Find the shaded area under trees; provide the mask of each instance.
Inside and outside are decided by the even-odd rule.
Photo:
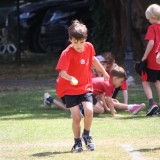
[[[93,29],[93,42],[95,47],[98,54],[102,53],[105,51],[112,51],[115,55],[116,59],[123,61],[124,60],[126,44],[126,31],[127,27],[126,20],[127,0],[90,0],[91,9],[94,21],[95,21],[95,26]],[[132,28],[131,26],[132,34],[132,44],[134,55],[133,55],[135,60],[141,58],[144,52],[146,45],[144,38],[145,35],[149,24],[145,17],[145,11],[147,7],[151,4],[155,3],[160,4],[160,0],[132,0]]]

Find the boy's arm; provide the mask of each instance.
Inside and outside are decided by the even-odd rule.
[[[96,66],[96,69],[102,73],[105,81],[107,81],[109,79],[109,75],[108,74],[105,70],[104,68],[100,63],[94,55],[93,62],[92,63],[95,68]]]
[[[107,104],[110,109],[113,116],[115,116],[116,110],[115,112],[114,105],[112,99],[112,97],[105,97],[106,101]]]
[[[105,98],[105,95],[104,94],[100,94],[99,96],[101,101],[102,101],[104,108],[105,111],[110,111],[110,109],[107,105]]]
[[[128,90],[122,90],[122,92],[124,104],[128,104]]]
[[[74,81],[77,80],[75,77],[69,75],[69,73],[68,75],[66,71],[62,70],[61,70],[59,74],[60,74],[60,76],[66,80],[70,81],[71,84],[74,85]]]
[[[154,40],[149,40],[147,45],[143,58],[142,56],[142,61],[146,60],[148,56],[148,55],[152,49],[154,45]]]

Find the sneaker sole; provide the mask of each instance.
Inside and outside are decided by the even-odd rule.
[[[146,116],[151,116],[158,110],[158,106],[156,105],[152,106],[152,107],[149,112],[147,112]]]
[[[89,151],[94,151],[96,149],[94,148],[95,149],[90,149],[86,144],[84,138],[83,140],[83,136],[81,139],[84,143],[86,147],[86,149],[91,150]],[[94,145],[94,147],[95,147],[95,146]]]
[[[78,150],[73,150],[70,152],[75,153],[79,153],[83,152],[83,149],[82,148]]]
[[[140,108],[132,113],[134,115],[138,114],[138,112],[139,112],[145,108],[145,104],[143,103],[141,108]]]
[[[158,106],[158,109],[154,112],[154,116],[155,115],[159,116],[160,114],[160,106]]]

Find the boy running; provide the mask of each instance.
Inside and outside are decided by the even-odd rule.
[[[146,60],[147,62],[147,66],[145,72],[142,72],[142,85],[147,98],[149,101],[149,107],[146,114],[148,116],[150,116],[154,114],[158,111],[158,107],[160,107],[160,63],[159,65],[156,61],[157,51],[158,46],[160,43],[160,6],[156,4],[151,4],[147,9],[145,13],[146,17],[149,21],[151,24],[148,28],[145,39],[148,43],[144,54],[142,58],[142,61]],[[159,101],[158,106],[156,103],[153,98],[152,92],[150,84],[152,82],[154,83],[158,93]]]
[[[103,75],[105,80],[108,80],[109,76],[107,73],[95,57],[95,52],[94,48],[92,44],[86,41],[87,37],[87,29],[85,25],[76,20],[75,20],[69,28],[68,30],[69,38],[71,44],[63,51],[56,67],[56,70],[59,71],[59,77],[57,78],[57,82],[56,91],[58,96],[64,98],[66,103],[66,107],[70,109],[72,116],[73,121],[72,122],[72,127],[74,138],[75,143],[72,149],[72,152],[83,152],[80,131],[81,127],[80,125],[81,117],[79,108],[78,104],[82,103],[84,110],[85,115],[84,120],[84,128],[82,136],[82,140],[84,141],[87,148],[92,151],[96,148],[95,147],[90,134],[93,116],[93,106],[92,101],[93,103],[92,92],[92,82],[91,78],[92,72],[91,74],[92,65],[96,67],[100,71],[101,71]]]

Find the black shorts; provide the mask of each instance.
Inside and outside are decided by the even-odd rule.
[[[62,102],[65,104],[66,104],[64,95],[63,97],[61,97]]]
[[[160,70],[154,70],[147,68],[146,67],[145,72],[146,73],[142,74],[142,81],[146,81],[155,83],[157,80],[160,80]]]
[[[93,93],[92,92],[88,92],[83,94],[77,95],[66,95],[63,97],[62,98],[63,103],[67,105],[66,106],[67,108],[71,108],[75,106],[80,104],[81,103],[85,101],[93,103]]]
[[[119,91],[121,90],[119,86],[117,89],[116,87],[113,93],[112,98],[116,99],[117,96]]]
[[[96,105],[97,101],[97,100],[93,94],[93,105]]]

